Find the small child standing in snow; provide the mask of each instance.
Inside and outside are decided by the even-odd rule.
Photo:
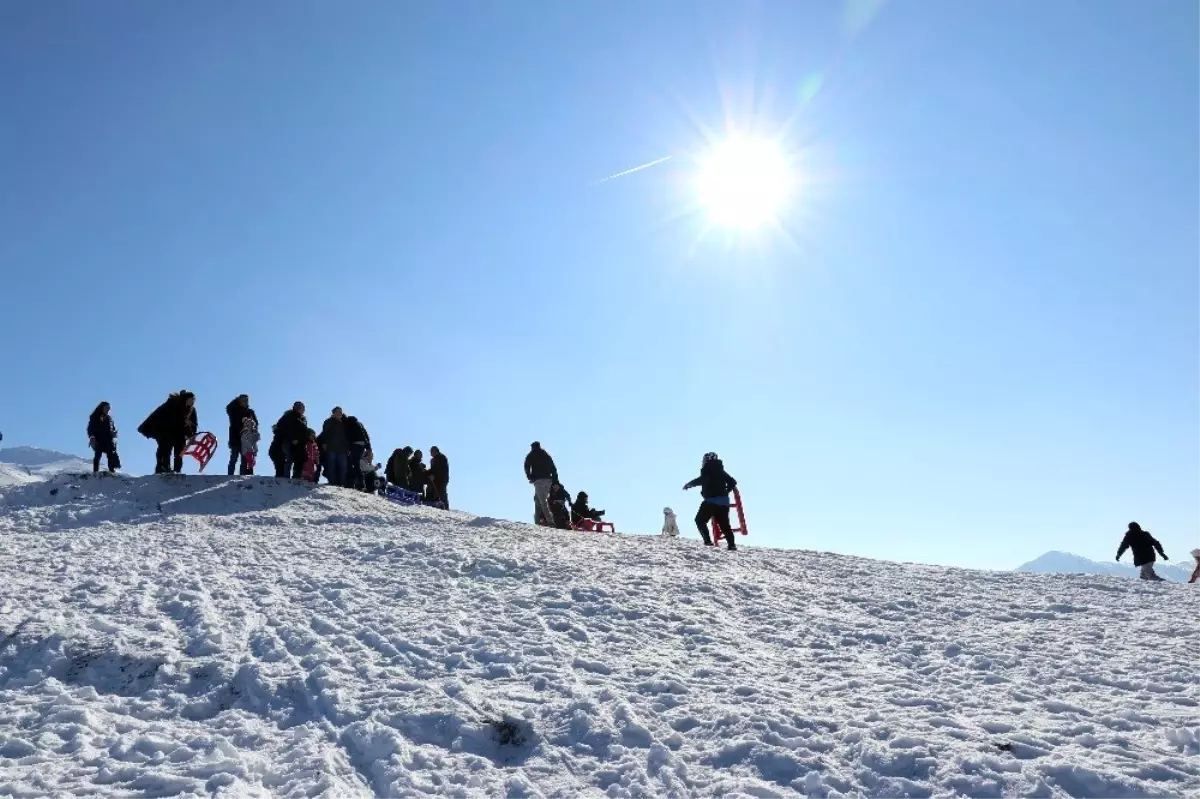
[[[252,415],[248,415],[243,420],[242,430],[240,435],[241,455],[244,465],[243,475],[253,475],[258,447],[258,443],[261,437],[258,428],[256,418]]]
[[[308,440],[305,451],[305,460],[302,469],[302,479],[309,482],[316,482],[317,478],[317,467],[320,454],[317,439],[317,435],[316,430],[308,429]]]

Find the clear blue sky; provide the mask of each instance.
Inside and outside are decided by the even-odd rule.
[[[195,390],[202,426],[225,434],[224,403],[243,391],[266,422],[302,398],[316,427],[336,403],[363,419],[379,449],[437,444],[451,457],[455,505],[484,515],[529,519],[532,505],[521,462],[533,438],[554,454],[568,490],[585,489],[622,529],[657,531],[663,505],[676,507],[688,527],[699,496],[679,490],[713,449],[744,486],[754,543],[1006,569],[1053,548],[1109,559],[1131,518],[1157,533],[1176,560],[1200,542],[1199,15],[1194,1],[814,3],[538,2],[49,2],[0,4],[0,257],[3,347],[0,422],[6,441],[84,452],[86,415],[101,398],[112,402],[128,467],[147,471],[153,450],[134,428],[174,388]],[[728,124],[781,134],[806,176],[783,217],[784,231],[737,238],[710,230],[690,202],[694,154]],[[662,165],[597,185],[602,177],[670,154]]]

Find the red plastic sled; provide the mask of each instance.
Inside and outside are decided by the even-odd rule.
[[[574,525],[572,528],[578,531],[603,532],[607,531],[615,534],[615,527],[614,523],[601,521],[586,520],[581,523]]]
[[[742,500],[739,489],[735,487],[733,490],[733,501],[731,504],[731,510],[736,510],[737,518],[737,525],[733,527],[732,532],[735,534],[748,535],[748,530]],[[711,523],[713,541],[718,542],[724,538],[721,535],[715,519]]]
[[[216,436],[209,432],[200,432],[189,442],[183,453],[196,459],[199,464],[199,471],[203,472],[216,451],[218,444]]]

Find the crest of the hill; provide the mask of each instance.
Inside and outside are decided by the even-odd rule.
[[[896,564],[808,551],[707,551],[696,541],[553,531],[462,513],[400,507],[375,496],[266,478],[101,477],[63,475],[0,491],[0,795],[618,797],[754,796],[1188,796],[1200,793],[1200,678],[1195,667],[1196,586],[1145,583],[1106,576],[999,573]]]
[[[78,473],[91,470],[92,466],[90,462],[78,456],[34,447],[20,446],[21,447],[0,448],[0,488],[45,480],[53,475],[70,472]]]

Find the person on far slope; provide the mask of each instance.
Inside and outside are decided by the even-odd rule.
[[[450,477],[448,459],[437,446],[433,446],[430,451],[431,459],[429,466],[429,491],[431,499],[435,502],[440,502],[443,509],[449,510],[448,493],[448,485]]]
[[[1134,565],[1140,569],[1139,577],[1143,580],[1161,581],[1164,579],[1154,572],[1155,550],[1161,555],[1164,561],[1169,560],[1160,543],[1147,531],[1143,530],[1137,522],[1130,522],[1126,533],[1120,545],[1116,555],[1116,561],[1120,560],[1126,549],[1131,549],[1133,553]]]
[[[710,538],[708,527],[710,521],[716,520],[718,529],[726,539],[728,550],[737,550],[730,519],[730,503],[729,494],[737,485],[737,481],[725,471],[723,464],[715,452],[704,454],[700,476],[684,485],[684,491],[696,487],[701,487],[702,504],[695,518],[698,529],[706,546],[713,546],[714,542]]]
[[[558,479],[558,473],[552,457],[541,445],[539,441],[533,441],[525,460],[524,467],[528,481],[535,487],[535,524],[553,527],[553,514],[549,500],[551,487]]]
[[[229,441],[230,456],[227,472],[228,476],[234,476],[236,466],[240,465],[239,473],[243,475],[250,474],[242,445],[242,434],[245,427],[244,422],[245,418],[253,418],[256,430],[258,421],[255,411],[250,408],[250,400],[247,394],[241,394],[229,403],[226,409],[229,420]]]
[[[118,433],[114,422],[110,414],[110,404],[106,402],[101,402],[90,416],[87,430],[89,438],[89,446],[94,450],[93,467],[93,473],[98,473],[102,454],[106,456],[108,472],[112,473],[121,466],[116,447]]]

